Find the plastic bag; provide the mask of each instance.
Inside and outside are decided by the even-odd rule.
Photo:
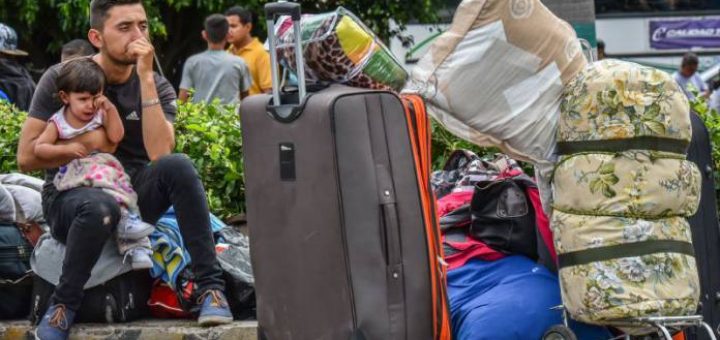
[[[407,73],[387,47],[353,14],[341,6],[335,11],[330,13],[302,16],[301,25],[305,62],[306,78],[311,81],[337,82],[357,87],[398,91],[403,87],[408,77]],[[277,49],[281,63],[290,68],[292,72],[297,73],[294,44],[294,30],[289,17],[279,19],[276,29],[279,43]]]
[[[251,318],[255,316],[256,301],[255,298],[254,278],[250,258],[249,240],[246,236],[230,227],[226,227],[216,233],[217,238],[223,240],[222,243],[216,244],[216,252],[218,261],[223,270],[226,287],[226,293],[234,318],[241,320]]]
[[[561,95],[564,87],[587,63],[576,35],[570,25],[555,16],[538,0],[465,0],[459,5],[450,29],[436,40],[414,69],[406,90],[418,93],[427,99],[430,114],[457,136],[480,146],[498,146],[513,158],[538,163],[554,161],[554,149]]]

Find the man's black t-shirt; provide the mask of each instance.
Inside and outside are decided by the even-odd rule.
[[[142,130],[142,103],[139,77],[133,72],[131,78],[123,84],[107,84],[105,88],[104,93],[117,108],[125,130],[125,135],[118,147],[115,155],[125,168],[127,172],[132,174],[139,168],[146,165],[149,160],[143,141]],[[29,116],[46,121],[64,105],[58,98],[56,81],[62,64],[51,66],[43,75],[39,82],[30,107]],[[177,112],[176,94],[169,82],[163,77],[155,73],[154,78],[158,95],[167,120],[173,123]],[[46,171],[46,181],[43,193],[43,206],[47,209],[57,194],[57,190],[51,183],[58,169],[51,169]]]

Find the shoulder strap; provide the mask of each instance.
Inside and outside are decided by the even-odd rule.
[[[24,224],[27,223],[27,219],[23,209],[22,207],[17,200],[13,198],[13,202],[15,206],[16,213],[15,220],[16,223]]]
[[[469,202],[459,207],[451,212],[440,218],[439,222],[441,231],[444,232],[450,229],[455,228],[468,228],[471,221],[471,208]]]
[[[535,182],[531,177],[526,174],[522,174],[511,178],[509,178],[519,185],[526,189],[531,188],[537,188],[537,184]]]

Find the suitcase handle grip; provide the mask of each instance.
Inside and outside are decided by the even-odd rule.
[[[291,16],[293,21],[299,21],[301,17],[301,9],[300,4],[296,3],[288,2],[280,2],[278,3],[269,3],[265,5],[266,17],[274,17],[278,15],[287,15]]]
[[[266,15],[271,62],[272,88],[272,96],[273,102],[270,111],[276,119],[286,122],[294,120],[302,112],[302,108],[306,95],[306,89],[304,63],[304,55],[302,45],[301,27],[300,23],[301,15],[301,8],[299,3],[282,2],[278,3],[269,3],[264,6]],[[275,18],[279,15],[288,15],[292,18],[295,47],[296,64],[298,83],[298,90],[299,94],[297,104],[282,104],[280,96],[279,63],[277,53],[277,37],[274,30],[275,24]]]

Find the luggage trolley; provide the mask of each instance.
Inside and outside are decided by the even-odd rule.
[[[672,340],[671,331],[679,330],[690,327],[699,327],[705,330],[709,336],[711,340],[717,340],[713,330],[703,319],[702,315],[693,315],[689,316],[655,316],[635,318],[619,319],[608,324],[605,326],[622,327],[633,327],[642,326],[655,327],[662,340]],[[576,336],[569,326],[568,322],[569,316],[563,305],[552,308],[555,310],[563,310],[563,324],[554,326],[547,330],[543,336],[542,340],[577,340]],[[630,335],[623,335],[609,339],[611,340],[629,340],[634,337]]]
[[[704,321],[702,315],[693,315],[689,316],[655,316],[623,319],[619,319],[605,325],[613,327],[655,327],[659,336],[665,340],[672,340],[671,332],[691,327],[699,327],[705,330],[709,336],[711,340],[717,340],[714,330]],[[554,326],[546,331],[542,338],[544,340],[577,340],[576,336],[569,326],[569,315],[563,305],[552,308],[555,310],[562,310],[563,314],[563,324]],[[596,56],[590,43],[584,39],[578,39],[587,59],[591,62],[596,61]],[[609,339],[611,340],[629,340],[634,337],[630,335],[623,335]],[[718,325],[717,333],[720,334],[720,325]],[[558,280],[560,285],[562,291],[562,280]]]

